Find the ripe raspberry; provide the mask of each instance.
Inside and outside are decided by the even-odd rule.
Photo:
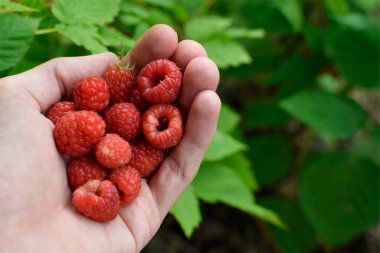
[[[53,132],[53,136],[57,147],[60,152],[66,155],[76,157],[84,155],[90,152],[91,149],[99,140],[105,133],[105,129],[106,125],[102,118],[95,112],[89,111],[75,111],[66,113],[56,124]]]
[[[74,101],[78,108],[82,110],[90,110],[99,112],[103,110],[108,106],[110,94],[109,95],[108,87],[106,82],[103,78],[99,77],[88,77],[81,80],[75,87],[73,93]]]
[[[132,150],[133,155],[129,166],[136,168],[139,172],[142,177],[146,177],[155,171],[162,162],[164,158],[164,154],[163,150],[158,149],[154,147],[144,140],[141,140],[131,144]]]
[[[137,85],[137,76],[135,71],[130,69],[125,69],[121,66],[110,66],[104,74],[103,77],[107,82],[110,94],[110,100],[114,103],[126,102],[131,95],[133,89],[134,90]]]
[[[106,171],[98,164],[89,157],[80,157],[82,158],[75,159],[70,162],[67,168],[67,175],[69,186],[74,190],[88,181],[93,179],[102,180],[106,179],[107,175]]]
[[[126,166],[113,170],[109,175],[109,180],[119,189],[119,193],[122,204],[126,204],[126,205],[130,204],[135,200],[139,193],[141,188],[141,180],[140,173],[134,168],[130,166]]]
[[[111,133],[115,133],[119,135],[123,138],[128,141],[134,139],[140,132],[141,128],[140,117],[140,113],[134,105],[130,103],[120,103],[111,107],[105,114],[105,119],[107,126],[107,130]]]
[[[146,100],[150,102],[155,104],[162,103],[172,103],[177,99],[181,84],[182,74],[180,70],[175,63],[169,60],[165,59],[158,59],[147,64],[141,71],[138,77],[138,83],[139,89]]]
[[[87,217],[97,221],[105,222],[114,219],[117,215],[120,209],[120,200],[117,188],[109,181],[107,180],[102,181],[98,180],[91,180],[86,183],[75,190],[72,197],[72,202],[76,209]]]
[[[58,120],[66,113],[75,110],[75,104],[72,102],[65,101],[62,101],[58,102],[53,105],[46,111],[45,116],[52,121],[54,125],[55,125]]]
[[[157,104],[149,108],[144,114],[142,118],[142,130],[148,142],[149,142],[155,147],[160,149],[164,149],[176,146],[182,138],[182,118],[178,108],[172,105],[166,104]]]
[[[133,103],[140,112],[144,112],[145,110],[149,108],[150,104],[141,94],[140,90],[137,88],[133,90],[128,102]]]
[[[132,155],[132,151],[131,147],[128,142],[116,134],[107,134],[103,137],[102,137],[96,146],[95,150],[95,154],[97,159],[100,164],[107,168],[112,169],[120,167],[125,165],[129,163],[131,159]]]

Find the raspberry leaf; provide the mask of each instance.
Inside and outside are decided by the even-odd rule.
[[[34,18],[22,17],[17,15],[11,14],[5,14],[0,16],[0,60],[0,71],[2,71],[10,68],[19,62],[24,56],[28,50],[32,41],[34,37],[34,34],[39,24],[39,20]]]
[[[199,205],[199,201],[195,195],[193,186],[191,184],[182,194],[176,202],[170,211],[179,223],[186,236],[186,237],[190,237],[194,230],[194,229],[198,227],[201,221],[201,214]]]
[[[58,24],[56,27],[59,32],[79,46],[82,46],[92,53],[99,53],[108,51],[106,47],[101,44],[98,39],[98,33],[97,35],[98,30],[96,26],[90,25],[81,24],[75,25],[70,25]]]
[[[339,138],[350,137],[363,128],[366,120],[366,114],[360,106],[353,101],[346,98],[333,95],[321,92],[302,92],[282,101],[280,104],[283,109],[324,136],[328,137]]]
[[[63,23],[68,24],[90,24],[103,25],[112,22],[115,17],[120,10],[121,0],[113,0],[110,4],[109,0],[58,0],[53,4],[52,11],[56,18]]]
[[[329,154],[317,156],[308,160],[307,164],[303,168],[303,172],[301,176],[300,189],[301,205],[308,219],[320,235],[323,241],[329,246],[334,246],[345,242],[364,231],[371,225],[378,221],[380,209],[379,202],[379,169],[375,164],[361,159],[353,158],[349,153],[339,152],[335,152]]]
[[[261,218],[269,222],[278,226],[283,227],[284,225],[275,213],[260,206],[255,203],[253,194],[249,188],[242,181],[232,169],[222,164],[204,163],[201,167],[198,174],[193,182],[195,193],[202,200],[209,203],[214,203],[221,202]]]
[[[238,141],[231,136],[218,130],[217,130],[213,140],[206,153],[204,159],[206,161],[216,161],[224,158],[239,151],[247,149],[246,148],[245,144]]]

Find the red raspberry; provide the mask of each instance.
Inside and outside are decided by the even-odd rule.
[[[137,88],[132,91],[132,95],[130,97],[129,102],[134,104],[136,107],[140,112],[144,112],[145,110],[149,108],[150,104],[141,94],[140,90]]]
[[[132,203],[135,200],[139,193],[141,188],[141,180],[140,173],[134,168],[130,166],[126,166],[113,170],[109,175],[109,180],[115,185],[116,185],[119,190],[120,198],[122,203],[128,205]]]
[[[106,125],[102,118],[95,112],[89,111],[75,111],[66,113],[56,124],[53,132],[53,136],[57,147],[60,152],[66,155],[77,157],[89,153],[91,149],[99,140],[105,133],[105,129]]]
[[[112,133],[116,133],[128,141],[133,139],[139,135],[141,128],[140,117],[140,113],[134,105],[130,103],[120,103],[111,107],[105,114],[105,119],[107,126],[107,130]]]
[[[125,69],[120,66],[110,66],[104,74],[103,77],[107,82],[110,94],[110,98],[113,103],[118,103],[127,101],[131,95],[132,91],[137,85],[137,76],[134,70],[129,69]]]
[[[55,125],[60,118],[66,113],[75,110],[75,104],[72,102],[65,101],[62,101],[58,102],[53,105],[46,111],[45,116],[52,121],[54,125]]]
[[[107,84],[105,80],[101,77],[88,77],[81,80],[75,87],[73,93],[74,101],[78,108],[82,110],[90,110],[99,112],[103,110],[108,106],[110,94],[109,93]]]
[[[131,159],[132,155],[132,151],[131,147],[128,142],[116,134],[107,134],[103,137],[102,137],[96,146],[95,150],[95,154],[97,159],[100,164],[107,168],[112,169],[120,167],[125,165],[129,163]]]
[[[169,60],[165,59],[158,59],[147,64],[141,71],[138,77],[138,83],[139,89],[146,100],[150,102],[155,104],[162,103],[172,103],[177,99],[179,92],[181,84],[182,74],[180,70],[175,63]]]
[[[178,108],[172,105],[166,104],[157,104],[149,108],[144,114],[142,118],[142,130],[148,142],[150,142],[153,146],[157,148],[164,149],[176,146],[182,138],[182,118]]]
[[[102,181],[98,180],[91,180],[86,183],[75,190],[72,197],[72,202],[76,209],[85,216],[94,220],[103,222],[108,221],[114,219],[117,215],[120,209],[120,200],[117,188],[109,181],[107,180]]]
[[[162,162],[164,158],[164,154],[163,150],[158,149],[154,147],[144,140],[141,140],[131,144],[132,150],[133,155],[129,166],[136,168],[139,172],[142,177],[146,177],[155,171]]]
[[[106,171],[98,164],[89,157],[80,157],[82,158],[75,159],[70,162],[67,168],[67,175],[69,186],[74,190],[88,181],[93,179],[102,180],[106,179],[107,175]]]

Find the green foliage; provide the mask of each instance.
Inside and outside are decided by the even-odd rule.
[[[12,14],[4,14],[0,16],[0,31],[1,29],[0,37],[0,71],[5,70],[13,66],[19,62],[24,56],[28,50],[33,39],[35,31],[38,27],[39,21],[38,19],[23,17]]]
[[[279,216],[287,225],[286,229],[282,229],[275,226],[271,226],[270,228],[276,241],[278,242],[280,248],[285,252],[299,253],[310,252],[317,244],[317,238],[316,233],[310,223],[306,217],[297,201],[285,199],[277,197],[268,197],[259,201],[260,204],[270,209],[275,211]]]
[[[350,155],[342,152],[337,152],[326,155],[318,156],[313,159],[305,166],[301,180],[301,203],[311,223],[327,245],[332,246],[339,244],[348,240],[362,232],[371,224],[377,221],[380,210],[377,200],[380,198],[379,177],[379,170],[373,163],[358,159],[352,158],[346,159]]]
[[[348,137],[353,135],[365,126],[366,115],[363,109],[351,100],[325,93],[319,92],[301,92],[281,102],[281,106],[289,113],[314,129],[322,135],[339,138],[340,137]]]
[[[216,135],[205,156],[200,171],[192,185],[186,190],[171,210],[187,237],[191,236],[202,220],[200,203],[222,203],[246,212],[266,222],[278,249],[285,253],[309,252],[346,243],[363,232],[379,220],[379,205],[380,128],[376,100],[380,82],[379,43],[380,33],[378,12],[379,0],[331,0],[317,1],[295,0],[193,0],[111,0],[22,0],[16,1],[0,0],[0,77],[19,73],[55,57],[82,55],[106,51],[119,52],[121,37],[126,51],[130,49],[141,35],[154,24],[163,23],[171,25],[178,33],[180,39],[193,39],[199,41],[206,49],[209,57],[215,61],[221,72],[221,82],[218,91],[223,103]],[[359,91],[365,94],[363,98],[354,95]]]
[[[176,202],[174,206],[172,207],[171,212],[175,218],[179,221],[180,225],[184,232],[187,237],[190,237],[196,227],[198,227],[201,221],[201,214],[199,206],[199,202],[194,192],[194,188],[191,184],[182,194],[180,198]]]

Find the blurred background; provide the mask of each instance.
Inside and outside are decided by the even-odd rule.
[[[274,252],[293,253],[324,252],[380,252],[379,200],[380,130],[379,55],[379,26],[380,4],[378,0],[156,0],[22,0],[18,1],[0,0],[0,77],[20,73],[54,57],[82,55],[107,51],[120,52],[120,36],[123,40],[126,50],[130,49],[138,38],[151,26],[158,23],[169,24],[178,32],[180,39],[194,39],[203,44],[210,58],[216,62],[221,71],[221,80],[218,90],[223,102],[223,106],[217,132],[196,178],[174,206],[158,233],[143,252],[208,252],[212,253],[235,252]]]

